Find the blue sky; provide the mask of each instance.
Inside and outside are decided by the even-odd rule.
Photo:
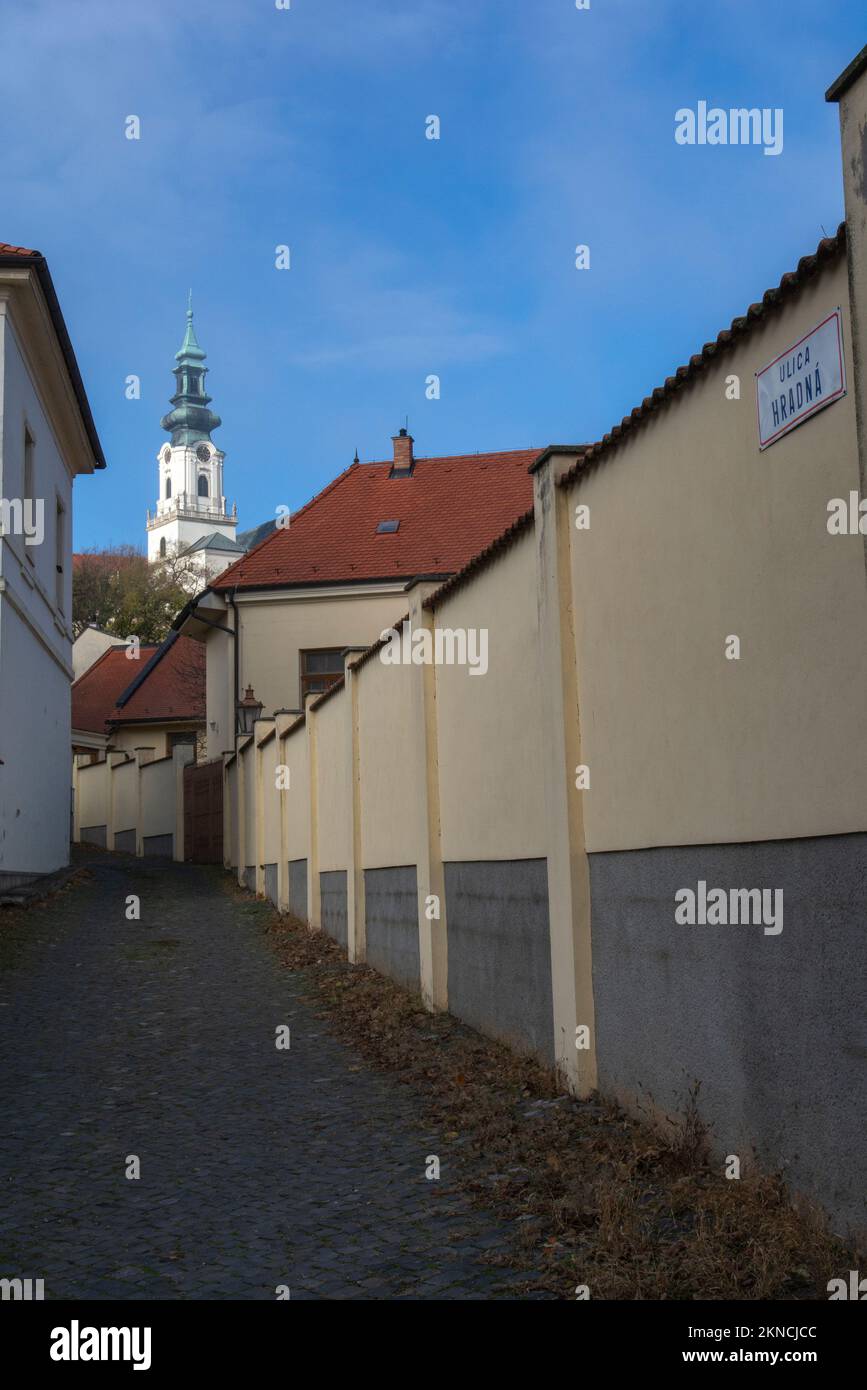
[[[302,504],[351,460],[389,457],[391,436],[407,416],[420,456],[596,439],[838,224],[843,216],[837,110],[822,93],[865,42],[863,0],[723,0],[695,7],[678,0],[592,0],[589,12],[566,0],[293,0],[287,12],[268,0],[157,0],[126,6],[114,0],[30,0],[0,17],[0,240],[37,247],[47,255],[109,463],[108,471],[76,483],[75,548],[144,540],[144,511],[155,501],[156,461],[190,285],[225,452],[227,493],[245,527]],[[704,99],[712,105],[784,108],[785,145],[776,159],[753,147],[681,147],[674,140],[674,112]],[[141,400],[126,401],[123,381],[132,372],[142,378]],[[291,246],[292,270],[275,270],[274,247]],[[591,246],[591,270],[575,271],[574,247]],[[123,136],[129,114],[141,118],[141,140]],[[441,139],[425,139],[425,118],[440,116]],[[429,373],[441,377],[441,399],[424,397]]]

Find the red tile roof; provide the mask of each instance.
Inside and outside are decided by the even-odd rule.
[[[72,728],[106,734],[112,726],[132,721],[205,720],[205,651],[203,645],[180,635],[171,644],[141,646],[138,661],[127,658],[125,646],[110,647],[72,686]],[[141,676],[141,682],[121,707],[118,702]],[[161,653],[159,660],[153,661]]]
[[[134,720],[195,719],[204,721],[206,712],[205,691],[206,652],[203,644],[184,636],[174,635],[161,650],[164,654],[146,675],[138,687],[117,710],[112,719],[116,724]]]
[[[118,645],[107,649],[72,685],[72,728],[105,734],[108,719],[114,710],[116,702],[135,676],[138,664],[126,656],[126,645]],[[145,660],[157,650],[155,645],[141,647],[139,661]]]
[[[0,242],[0,255],[18,255],[24,257],[37,257],[41,256],[41,252],[31,249]]]
[[[541,450],[533,449],[416,460],[411,477],[391,478],[392,461],[352,465],[295,515],[287,528],[274,530],[263,542],[221,574],[210,586],[215,590],[409,578],[419,575],[448,575],[462,568],[533,504],[533,484],[528,469]],[[399,520],[397,532],[377,534],[379,522]]]

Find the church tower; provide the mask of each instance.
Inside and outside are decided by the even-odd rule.
[[[158,454],[158,495],[155,513],[147,512],[148,559],[152,561],[167,553],[215,547],[223,553],[223,566],[236,557],[225,552],[244,550],[234,541],[237,522],[236,506],[229,515],[223,490],[223,454],[211,439],[211,432],[221,424],[221,418],[208,408],[212,398],[205,392],[206,355],[196,340],[190,295],[185,336],[175,359],[176,392],[171,399],[173,409],[161,419],[161,426],[171,437]]]

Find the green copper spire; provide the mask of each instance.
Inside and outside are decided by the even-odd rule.
[[[210,440],[211,431],[221,424],[221,418],[207,408],[212,398],[205,391],[205,377],[208,370],[203,364],[207,356],[198,343],[193,325],[192,294],[190,290],[186,315],[186,330],[182,344],[175,356],[177,366],[173,369],[177,385],[175,395],[170,399],[174,409],[162,418],[161,427],[170,433],[172,446],[187,445]]]

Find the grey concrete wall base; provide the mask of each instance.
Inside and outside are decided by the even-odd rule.
[[[867,1230],[864,1175],[867,1170],[867,1015],[864,1004],[867,952],[864,905],[867,894],[867,834],[790,841],[652,849],[590,855],[594,981],[600,1090],[628,1101],[640,1096],[666,1113],[681,1112],[690,1085],[699,1081],[698,1107],[718,1154],[754,1155],[764,1169],[782,1172],[790,1187],[821,1203],[840,1227],[862,1234]],[[780,889],[783,893],[782,932],[766,935],[762,925],[679,925],[675,920],[675,893],[686,888],[696,892],[700,880],[710,889]]]
[[[364,871],[365,891],[366,959],[368,964],[406,987],[416,990],[420,988],[420,971],[417,881],[416,865],[391,868],[369,869]]]
[[[143,856],[148,857],[172,857],[173,853],[174,839],[172,833],[160,835],[143,837]]]
[[[536,860],[447,863],[445,867],[446,913],[448,928],[448,989],[449,1011],[480,1031],[551,1064],[554,1056],[553,1021],[546,860]]]
[[[345,870],[320,872],[320,903],[322,929],[342,946],[347,947],[347,876]]]
[[[256,873],[255,866],[246,866],[243,875],[245,885],[248,890],[255,893],[256,889]]]
[[[288,861],[288,888],[289,910],[294,916],[304,922],[308,921],[307,888],[307,858],[292,861]]]
[[[47,875],[23,871],[0,870],[0,892],[30,885],[36,883],[39,879],[47,877]]]
[[[114,850],[121,851],[135,854],[136,850],[136,831],[134,828],[126,830],[115,832],[114,839]]]
[[[276,907],[278,899],[278,867],[276,863],[264,865],[264,889],[265,895]]]
[[[80,841],[92,844],[102,848],[107,848],[107,829],[106,825],[82,827],[80,831]]]

